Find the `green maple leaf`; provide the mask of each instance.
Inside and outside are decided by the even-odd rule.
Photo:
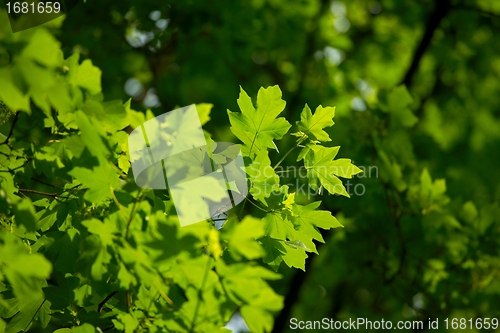
[[[282,95],[280,88],[276,85],[271,87],[259,89],[257,100],[257,108],[254,107],[250,98],[245,91],[241,88],[238,102],[241,112],[232,112],[228,110],[228,113],[231,124],[231,130],[243,143],[242,152],[246,155],[252,157],[252,153],[256,154],[261,151],[270,148],[277,149],[273,140],[281,139],[287,133],[291,126],[289,122],[283,117],[276,118],[284,109],[286,102],[281,99]]]
[[[2,68],[0,71],[0,98],[3,102],[6,107],[12,110],[21,110],[31,114],[30,100],[28,95],[24,95],[20,88],[16,86],[13,75],[7,68]]]
[[[250,178],[251,187],[250,192],[255,200],[259,200],[267,206],[266,198],[270,197],[273,191],[277,190],[279,186],[279,178],[271,166],[271,162],[266,151],[262,151],[255,158],[250,166],[246,168],[247,173]]]
[[[28,44],[22,51],[22,57],[38,62],[45,66],[50,67],[55,67],[60,65],[62,58],[59,54],[60,50],[61,43],[57,41],[57,39],[47,30],[38,29],[33,32],[33,36],[30,39]]]
[[[1,269],[0,276],[5,277],[12,287],[14,295],[18,298],[25,301],[37,298],[41,292],[41,282],[49,277],[53,269],[52,263],[40,253],[34,253],[30,254],[28,249],[18,236],[2,230],[0,233],[0,265]]]
[[[278,211],[274,211],[267,214],[262,220],[265,225],[265,234],[270,237],[277,239],[284,240],[288,239],[293,240],[297,239],[297,233],[292,223],[288,219],[286,215]]]
[[[297,162],[301,160],[303,160],[307,157],[309,152],[311,149],[312,144],[306,144],[301,150],[296,160]]]
[[[293,267],[298,268],[304,271],[305,271],[305,260],[308,256],[305,249],[299,248],[292,246],[288,245],[283,247],[286,249],[286,253],[283,256],[283,260],[287,266],[291,268]]]
[[[256,307],[246,306],[241,307],[241,314],[247,324],[249,328],[252,332],[268,332],[272,331],[274,320],[273,316],[268,312],[260,308]]]
[[[67,66],[68,70],[68,78],[70,83],[75,86],[85,89],[92,94],[96,94],[101,92],[101,77],[102,73],[100,69],[94,66],[93,65],[91,60],[89,59],[84,60],[81,64],[78,64],[79,60],[79,53],[75,53],[65,61],[65,65]]]
[[[342,226],[334,216],[329,211],[317,210],[322,201],[317,201],[304,206],[293,204],[292,209],[291,219],[297,230],[297,234],[302,242],[308,250],[317,253],[316,246],[312,240],[314,239],[323,243],[325,242],[318,228],[327,229],[342,227]]]
[[[90,202],[95,203],[100,203],[111,196],[111,190],[119,187],[120,185],[118,174],[113,170],[108,161],[101,161],[100,165],[91,169],[76,167],[67,173],[74,177],[90,190],[85,193],[84,198]]]
[[[263,262],[269,265],[274,271],[278,271],[280,265],[283,261],[289,267],[296,267],[305,270],[305,260],[307,257],[305,250],[302,246],[300,241],[283,241],[267,237],[263,237],[258,241],[261,243],[267,254],[263,259]]]
[[[24,225],[28,231],[36,231],[36,222],[37,222],[35,209],[32,203],[28,198],[24,198],[18,205],[14,207],[14,210],[17,224]]]
[[[84,325],[76,326],[72,327],[71,331],[74,333],[94,333],[98,331],[90,324],[86,323],[82,324]]]
[[[309,183],[312,189],[316,191],[316,179],[318,179],[323,187],[330,193],[343,195],[349,198],[349,195],[346,190],[341,181],[338,177],[347,178],[352,178],[352,176],[363,171],[353,164],[352,164],[350,159],[341,159],[333,160],[337,154],[340,148],[339,146],[330,148],[316,145],[312,145],[305,159],[305,165],[308,172]]]
[[[112,234],[116,231],[114,227],[111,223],[109,219],[105,220],[104,223],[97,219],[94,218],[80,222],[88,229],[89,232],[99,236],[103,245],[111,245],[113,242],[114,235]]]
[[[283,255],[287,252],[282,242],[278,240],[273,239],[269,237],[262,237],[259,241],[266,252],[266,256],[263,258],[263,262],[269,265],[274,271],[278,271],[280,265],[283,260]]]
[[[313,138],[320,141],[331,141],[330,137],[323,129],[334,125],[333,118],[335,114],[335,107],[322,107],[321,105],[316,108],[314,115],[312,114],[311,110],[307,104],[306,104],[301,114],[301,120],[296,122],[300,131],[304,132],[309,138]]]
[[[82,133],[77,137],[69,137],[72,138],[81,139],[81,141],[93,156],[98,157],[107,157],[110,153],[110,151],[106,140],[106,136],[102,127],[99,122],[94,120],[81,111],[77,111],[75,114],[75,121]],[[75,154],[79,157],[81,153],[79,154]]]
[[[410,186],[408,193],[408,198],[416,205],[420,208],[423,214],[426,214],[434,210],[440,211],[441,207],[447,204],[450,199],[445,195],[446,191],[446,179],[437,179],[433,181],[427,169],[425,167],[420,176],[420,183]]]
[[[276,271],[283,260],[290,267],[296,267],[305,270],[305,260],[307,257],[306,251],[318,254],[313,239],[324,242],[318,228],[329,229],[342,226],[332,214],[327,211],[317,210],[321,202],[314,202],[304,206],[292,203],[285,209],[268,213],[262,220],[265,224],[265,233],[267,237],[259,239],[267,254],[262,260]]]
[[[266,254],[261,245],[257,243],[256,239],[264,235],[264,225],[261,220],[247,215],[241,222],[236,225],[229,244],[229,248],[233,257],[237,260],[241,260],[241,256],[243,256],[250,260],[262,257]]]
[[[280,275],[256,265],[249,263],[239,263],[231,265],[227,265],[220,261],[216,265],[217,271],[222,281],[225,290],[232,301],[241,306],[242,315],[249,325],[252,332],[271,332],[273,316],[269,312],[279,311],[283,306],[283,301],[284,297],[277,294],[264,280],[276,280],[281,278]],[[262,326],[264,318],[261,318],[261,314],[269,318],[269,325]]]

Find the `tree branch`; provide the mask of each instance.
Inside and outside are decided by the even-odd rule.
[[[406,85],[409,89],[412,83],[412,80],[419,66],[421,60],[423,56],[427,50],[432,40],[433,35],[439,26],[442,20],[447,14],[451,10],[450,0],[435,0],[435,7],[434,11],[431,15],[427,23],[425,32],[413,56],[412,61],[401,83]]]
[[[284,332],[287,327],[287,321],[289,318],[292,311],[294,305],[298,300],[300,291],[307,277],[310,273],[310,269],[313,259],[318,256],[309,256],[306,260],[305,267],[305,271],[297,270],[294,274],[289,284],[288,291],[285,297],[284,304],[283,308],[275,320],[274,328],[271,332],[278,333]]]
[[[313,27],[306,37],[304,54],[300,66],[301,71],[300,74],[299,85],[296,93],[292,96],[288,105],[288,118],[292,119],[301,101],[301,97],[304,86],[304,82],[306,78],[307,74],[308,61],[314,54],[316,50],[315,47],[316,37],[318,33],[318,28],[320,19],[325,13],[328,9],[330,4],[330,0],[321,0],[321,5],[320,9],[316,15],[312,20],[314,23]]]
[[[307,278],[311,273],[312,261],[319,255],[311,255],[306,259],[305,266],[305,271],[296,270],[289,284],[288,292],[286,294],[284,303],[284,307],[279,314],[275,320],[274,327],[272,332],[277,333],[284,332],[288,326],[287,327],[287,322],[293,309],[294,305],[298,300],[301,289]],[[324,239],[328,238],[327,236],[331,233],[327,230],[320,229],[321,234]],[[320,248],[324,243],[317,243],[316,245],[318,253]],[[331,214],[336,216],[340,211],[336,211]]]
[[[393,214],[393,218],[392,219],[394,223],[400,248],[400,255],[398,269],[388,278],[385,277],[385,271],[384,274],[384,283],[388,284],[392,283],[397,276],[402,272],[408,251],[406,245],[403,235],[401,224],[402,213],[401,211],[402,205],[398,196],[397,192],[393,192],[395,200],[392,202],[389,195],[390,187],[388,183],[383,183],[384,193],[388,206],[391,210]]]

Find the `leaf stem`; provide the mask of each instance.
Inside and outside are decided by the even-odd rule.
[[[303,141],[307,139],[307,136],[304,134],[290,150],[286,153],[284,155],[273,168],[274,171],[283,161],[284,161],[286,157],[298,147]]]
[[[110,163],[110,164],[115,170],[116,171],[119,173],[120,177],[122,177],[122,179],[127,180],[128,175],[125,173],[113,163]]]
[[[137,204],[140,200],[142,196],[142,190],[140,190],[134,203],[129,217],[127,223],[126,231],[125,235],[125,239],[127,239],[128,238],[130,226],[134,215]]]
[[[1,145],[6,144],[8,145],[8,142],[13,133],[14,128],[18,120],[19,115],[19,111],[17,112],[16,113],[14,119],[8,134],[4,142],[0,143]]]
[[[296,144],[295,146],[290,149],[278,162],[273,168],[274,171],[282,162],[283,162],[286,157],[298,147]]]
[[[121,205],[118,200],[115,194],[114,195],[114,190],[112,186],[111,185],[109,186],[112,197],[115,203],[118,207],[121,213],[127,221],[128,216]]]
[[[249,198],[248,201],[249,202],[254,206],[262,211],[266,212],[267,213],[271,212],[269,211],[268,211],[258,205],[250,200]]]

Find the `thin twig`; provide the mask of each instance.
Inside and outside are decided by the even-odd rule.
[[[3,144],[7,144],[9,140],[13,133],[14,128],[18,120],[19,115],[19,111],[17,112],[16,113],[14,119],[9,132],[4,142],[0,143]]]
[[[316,45],[319,35],[318,30],[320,26],[321,19],[328,11],[331,1],[329,0],[320,0],[320,8],[311,21],[312,27],[306,36],[304,52],[300,64],[296,67],[300,69],[298,87],[295,94],[292,95],[289,103],[288,104],[288,118],[293,119],[295,115],[297,108],[300,103],[307,75],[308,75],[308,65],[318,46]]]
[[[127,310],[129,310],[130,309],[132,304],[132,300],[131,295],[129,290],[126,290],[126,298]]]
[[[118,291],[113,291],[112,293],[105,297],[103,301],[98,304],[98,312],[101,312],[103,307],[114,295],[118,293]]]
[[[47,196],[55,198],[59,197],[59,194],[55,193],[51,193],[34,190],[28,189],[23,189],[19,188],[18,190],[19,192],[30,193]]]
[[[57,187],[53,185],[37,179],[33,177],[31,177],[31,179],[41,184],[54,188],[55,188]]]
[[[113,187],[111,185],[109,186],[112,197],[115,203],[119,209],[121,213],[125,219],[126,221],[128,218],[128,217],[126,213],[119,202],[115,194],[114,193]]]
[[[64,197],[61,195],[77,187],[82,186],[80,184],[68,189],[67,189],[59,193],[52,193],[35,190],[29,189],[24,189],[20,188],[19,187],[18,192],[25,193],[30,193],[35,194],[42,195],[55,198],[63,198],[68,199],[68,197]]]
[[[65,191],[60,192],[59,195],[61,195],[67,192],[77,189],[77,188],[82,186],[82,184],[78,184],[76,185],[64,190]],[[86,189],[81,189],[84,190]]]
[[[126,228],[125,239],[127,239],[128,238],[130,226],[133,219],[133,218],[137,204],[141,199],[142,195],[141,191],[139,191],[138,195],[135,201],[134,202],[130,215],[128,219]]]
[[[27,157],[25,162],[23,162],[25,163],[12,169],[2,170],[0,170],[0,172],[7,172],[12,174],[14,171],[22,168],[26,166],[26,164],[30,162],[33,158],[31,157]]]
[[[435,9],[432,13],[427,23],[425,32],[417,48],[414,53],[411,64],[406,73],[401,83],[406,85],[408,89],[412,85],[412,80],[419,66],[420,62],[431,43],[433,37],[435,32],[443,19],[451,9],[450,0],[435,0]]]
[[[252,204],[254,206],[262,211],[266,212],[267,213],[271,212],[267,210],[266,210],[263,208],[259,206],[255,203],[253,202],[249,199],[248,198],[248,202]]]

